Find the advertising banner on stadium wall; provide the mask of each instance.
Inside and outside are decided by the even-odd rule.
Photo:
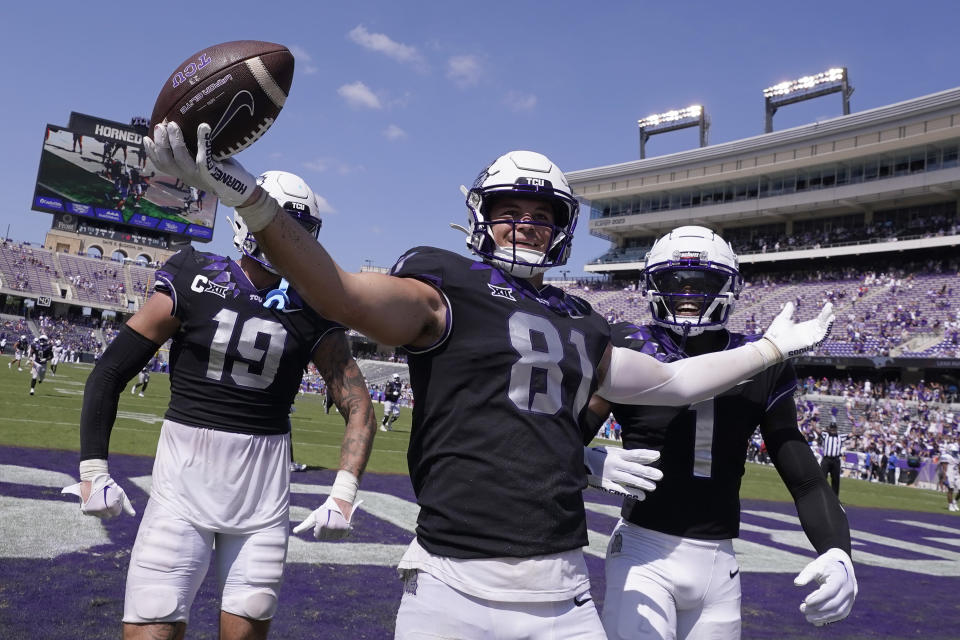
[[[960,371],[960,358],[930,358],[877,356],[871,357],[841,357],[819,356],[798,357],[794,363],[799,366],[823,366],[853,368],[864,368],[879,369],[886,368],[939,369],[954,369]]]

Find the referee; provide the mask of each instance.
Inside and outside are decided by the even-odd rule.
[[[821,434],[821,441],[823,456],[821,462],[821,469],[825,475],[830,481],[831,486],[835,494],[839,497],[839,486],[841,474],[841,457],[843,442],[847,437],[838,435],[836,420],[832,420],[825,435]]]

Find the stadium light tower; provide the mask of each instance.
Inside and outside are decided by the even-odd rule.
[[[843,115],[850,115],[849,100],[855,88],[849,85],[847,69],[843,68],[833,68],[818,74],[780,83],[771,87],[766,88],[763,92],[765,100],[765,133],[773,132],[773,116],[779,107],[837,92],[841,93]]]
[[[707,143],[707,134],[709,127],[709,121],[704,110],[701,105],[693,105],[684,109],[667,111],[663,113],[651,115],[638,121],[640,158],[645,159],[645,144],[652,135],[695,126],[699,126],[699,146],[704,147]]]

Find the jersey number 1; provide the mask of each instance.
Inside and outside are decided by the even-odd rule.
[[[240,386],[265,389],[272,383],[276,375],[283,352],[287,332],[281,323],[256,317],[252,317],[243,322],[237,347],[237,351],[241,359],[231,357],[230,376],[234,383]],[[233,337],[237,324],[238,312],[222,308],[213,318],[218,324],[212,340],[206,377],[219,382],[223,377],[228,347]],[[265,349],[258,348],[255,343],[259,334],[268,335],[268,342]],[[261,374],[251,372],[251,363],[263,363]]]
[[[694,413],[695,423],[693,473],[694,477],[707,478],[712,477],[712,447],[714,436],[714,398],[691,404],[689,410]]]

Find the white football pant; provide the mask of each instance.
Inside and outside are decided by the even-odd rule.
[[[253,533],[232,535],[201,529],[175,515],[152,498],[147,504],[132,552],[127,576],[123,623],[188,622],[191,605],[208,569],[212,548],[216,545],[216,567],[220,590],[222,594],[221,609],[234,615],[260,620],[271,619],[276,609],[286,554],[289,528],[287,523]]]
[[[43,383],[47,369],[47,363],[45,362],[43,363],[33,363],[32,368],[31,374],[31,378]]]
[[[588,591],[574,598],[550,602],[503,602],[487,600],[460,592],[423,571],[410,571],[404,583],[404,590],[396,621],[395,640],[434,640],[445,639],[470,640],[602,640],[606,638],[593,601]]]
[[[731,540],[701,540],[677,537],[646,529],[621,520],[611,536],[605,564],[606,588],[602,618],[605,631],[610,639],[679,640],[709,639],[714,640],[736,640],[741,636],[741,589],[739,568]]]

